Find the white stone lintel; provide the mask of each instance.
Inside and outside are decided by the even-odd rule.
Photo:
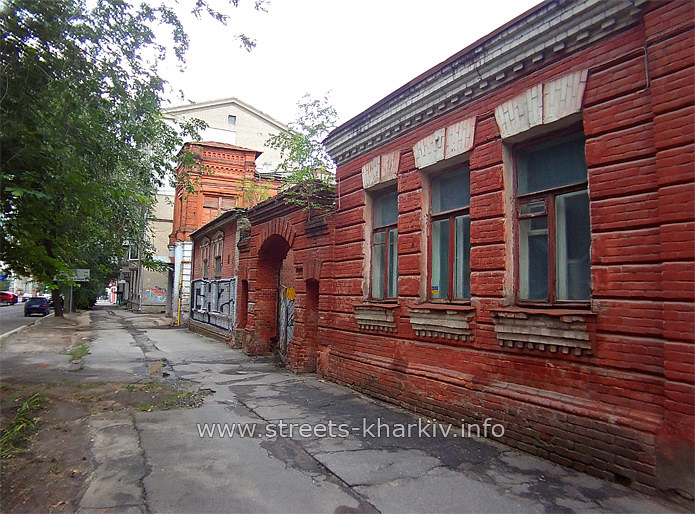
[[[476,117],[474,116],[452,124],[447,127],[439,129],[416,143],[413,147],[416,167],[420,169],[430,166],[446,159],[452,158],[470,151],[473,148],[476,123]]]
[[[400,151],[396,150],[376,157],[362,167],[362,174],[363,188],[368,189],[385,182],[396,179],[398,169],[400,160]]]
[[[585,88],[588,76],[588,70],[581,70],[565,75],[551,81],[540,83],[528,89],[519,95],[495,107],[495,116],[502,139],[509,138],[543,124],[548,124],[574,114],[579,113],[582,107]]]

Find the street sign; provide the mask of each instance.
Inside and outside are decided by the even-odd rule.
[[[84,282],[88,282],[90,278],[90,269],[75,269],[59,274],[55,279],[65,281]]]

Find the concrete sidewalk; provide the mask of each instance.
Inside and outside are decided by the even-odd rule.
[[[583,511],[648,512],[680,511],[679,507],[523,453],[482,437],[462,437],[458,426],[445,438],[439,427],[434,438],[432,421],[368,398],[342,386],[320,380],[312,375],[296,375],[275,367],[269,359],[251,358],[220,343],[185,330],[171,328],[158,316],[133,314],[111,306],[90,312],[92,343],[80,371],[70,373],[71,380],[136,382],[151,380],[147,370],[154,363],[165,363],[166,380],[211,391],[200,408],[126,414],[118,411],[99,413],[88,418],[96,467],[79,507],[84,512],[464,512],[578,512]],[[252,436],[240,436],[239,429],[254,431]],[[411,436],[400,433],[411,425]]]
[[[418,423],[427,425],[429,421],[309,375],[295,375],[275,367],[269,360],[249,358],[241,352],[187,331],[144,327],[133,336],[149,359],[166,358],[178,379],[190,380],[214,392],[199,409],[136,414],[135,423],[148,473],[143,478],[144,497],[150,511],[266,512],[512,512],[579,511],[662,512],[670,507],[632,491],[506,447],[488,439],[453,437],[420,437]],[[200,423],[255,427],[255,437],[199,437]],[[339,437],[302,436],[296,432],[301,424],[327,427],[331,423],[344,428]],[[292,437],[266,438],[266,431],[280,431],[284,422],[285,435],[289,435],[289,424],[295,427]],[[416,424],[411,437],[395,437],[394,428]],[[126,329],[132,333],[138,319],[117,314]],[[376,433],[380,421],[382,438]]]

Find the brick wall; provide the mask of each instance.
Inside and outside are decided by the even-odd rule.
[[[324,263],[321,279],[318,368],[322,375],[375,396],[431,416],[452,420],[493,418],[506,426],[504,442],[595,475],[624,481],[643,491],[692,488],[693,426],[693,297],[695,278],[693,267],[694,189],[693,6],[685,2],[650,3],[640,23],[579,51],[559,56],[554,62],[530,70],[512,84],[496,90],[431,123],[339,166],[337,174],[339,197],[333,256]],[[589,70],[580,119],[586,139],[592,241],[591,260],[592,299],[590,316],[583,316],[591,350],[583,353],[538,351],[538,347],[500,346],[494,312],[509,310],[510,300],[513,234],[505,201],[511,187],[504,177],[506,144],[502,142],[494,108],[537,84],[580,70]],[[415,165],[412,147],[430,133],[475,116],[475,138],[468,159],[471,171],[471,305],[475,311],[470,342],[415,335],[408,311],[422,303],[428,258],[421,241],[426,240],[422,174]],[[353,306],[363,303],[365,220],[369,215],[361,168],[391,151],[399,153],[398,184],[398,301],[394,313],[395,333],[359,328]]]
[[[238,305],[237,316],[244,316],[247,324],[238,331],[238,336],[245,351],[250,354],[260,354],[277,353],[278,347],[274,340],[278,333],[277,315],[278,275],[291,250],[294,265],[295,307],[294,338],[289,342],[285,359],[288,368],[300,372],[315,371],[318,349],[322,341],[317,333],[319,324],[330,322],[323,314],[326,309],[324,305],[333,287],[333,281],[326,278],[322,271],[333,257],[334,214],[321,215],[314,213],[310,219],[308,213],[295,205],[284,202],[281,198],[273,198],[251,209],[248,214],[252,225],[249,239],[240,244],[239,263],[239,281],[248,281],[248,300],[246,305]],[[286,274],[292,270],[282,270]]]
[[[575,51],[559,44],[552,57],[521,69],[516,77],[433,120],[338,166],[335,214],[309,217],[306,212],[277,196],[249,210],[250,235],[239,242],[239,292],[237,340],[249,355],[277,352],[277,284],[282,263],[294,266],[296,295],[294,336],[283,357],[291,370],[312,371],[381,399],[454,423],[480,421],[488,417],[505,426],[503,442],[559,463],[651,493],[658,489],[692,492],[693,459],[695,355],[693,343],[694,301],[695,161],[693,11],[691,2],[652,2],[639,9],[639,20]],[[516,305],[515,230],[513,219],[513,135],[502,137],[496,108],[543,84],[558,86],[557,78],[569,77],[582,87],[571,91],[582,110],[563,119],[564,97],[545,104],[536,132],[558,133],[570,122],[584,131],[590,204],[592,297],[589,305],[568,307]],[[453,148],[470,167],[471,301],[454,305],[433,304],[428,297],[429,179],[417,166],[413,147],[431,134],[446,134],[455,125],[460,140],[441,149],[442,157]],[[392,302],[368,302],[371,197],[362,184],[395,183],[398,191],[398,298]],[[474,127],[471,144],[464,139]]]
[[[204,274],[204,268],[202,258],[202,252],[201,248],[203,241],[207,240],[209,245],[208,262],[208,279],[217,278],[230,278],[236,276],[237,262],[237,227],[236,218],[232,218],[229,223],[222,224],[221,226],[213,226],[208,230],[203,230],[197,233],[194,239],[192,280],[203,278]],[[222,257],[222,271],[221,276],[217,277],[215,273],[214,262],[214,254],[212,244],[213,238],[221,232],[224,238]]]

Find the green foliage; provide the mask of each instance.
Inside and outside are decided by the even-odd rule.
[[[289,124],[290,131],[279,133],[270,137],[265,144],[281,151],[282,161],[275,171],[286,182],[283,192],[289,201],[299,205],[308,212],[331,210],[335,184],[335,165],[326,150],[322,142],[330,130],[336,126],[337,114],[326,96],[321,99],[313,99],[307,94],[298,102],[299,114],[298,119]]]
[[[4,431],[0,437],[0,455],[3,458],[8,458],[18,451],[26,447],[27,438],[30,433],[36,429],[39,419],[34,417],[32,413],[45,403],[50,401],[46,396],[41,393],[35,393],[25,400],[17,411],[9,427]]]
[[[191,391],[175,390],[170,394],[162,398],[157,398],[155,402],[141,403],[137,405],[138,410],[145,412],[159,411],[163,411],[184,408],[193,408],[200,407],[204,402],[204,398],[210,394],[209,392],[204,390],[198,391]]]
[[[271,197],[271,188],[264,183],[262,179],[254,180],[244,178],[240,184],[241,196],[241,206],[246,207],[251,207]]]
[[[71,356],[72,360],[76,360],[81,358],[89,354],[88,347],[84,344],[82,344],[73,348],[72,348],[65,353]]]
[[[190,41],[174,11],[164,3],[156,7],[143,3],[138,6],[124,0],[8,0],[0,3],[0,25],[3,33],[0,48],[0,202],[2,206],[0,258],[17,275],[32,276],[56,289],[62,285],[54,277],[73,268],[91,268],[92,282],[80,290],[87,304],[91,294],[116,276],[125,251],[124,240],[138,243],[145,262],[153,252],[146,231],[148,213],[152,211],[156,189],[172,176],[177,162],[196,172],[196,157],[190,152],[178,152],[184,139],[195,139],[202,122],[189,121],[176,128],[165,123],[160,110],[165,85],[157,70],[169,50],[182,62]],[[205,0],[190,0],[194,14],[206,13],[225,23],[227,16],[212,9]],[[157,25],[169,28],[172,42],[169,46],[159,43],[154,36]],[[178,177],[189,192],[195,189],[195,182],[185,174]],[[263,10],[262,0],[256,7]],[[248,46],[249,38],[241,42]]]

